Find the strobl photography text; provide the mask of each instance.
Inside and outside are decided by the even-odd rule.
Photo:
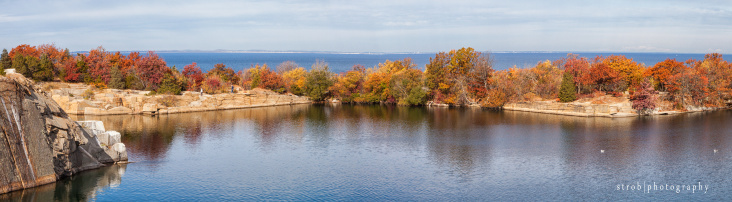
[[[709,184],[703,184],[700,182],[689,184],[660,183],[655,182],[637,181],[638,182],[628,184],[620,183],[615,186],[615,191],[629,191],[633,192],[638,191],[642,191],[642,193],[652,193],[669,192],[673,192],[679,194],[683,193],[686,194],[695,194],[699,193],[706,194],[709,189]]]

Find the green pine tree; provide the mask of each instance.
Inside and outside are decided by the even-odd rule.
[[[110,79],[108,87],[110,88],[117,89],[124,89],[125,87],[125,79],[121,71],[117,65],[114,65],[110,70]]]
[[[7,49],[3,49],[2,53],[0,56],[0,75],[5,75],[5,73],[4,69],[7,69],[12,68],[12,64],[11,59],[9,56]]]
[[[559,97],[561,102],[571,102],[577,99],[576,90],[574,82],[574,78],[572,74],[566,73],[564,73],[560,88]]]
[[[53,63],[47,55],[43,54],[40,59],[40,61],[36,69],[33,70],[32,76],[34,80],[47,81],[52,81],[53,79]]]

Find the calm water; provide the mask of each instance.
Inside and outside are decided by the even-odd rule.
[[[586,118],[516,112],[500,112],[476,109],[436,109],[383,106],[334,106],[299,105],[276,107],[169,115],[156,117],[137,116],[74,117],[80,119],[103,120],[108,129],[122,132],[132,164],[89,172],[55,184],[2,196],[0,199],[26,199],[57,200],[80,199],[104,201],[154,201],[169,200],[200,201],[242,200],[338,200],[355,201],[414,200],[423,201],[554,200],[563,201],[647,199],[672,200],[728,200],[732,193],[732,158],[732,111],[636,118]],[[706,192],[653,190],[649,192],[616,190],[620,184],[692,185],[708,185]]]
[[[159,53],[159,55],[165,59],[169,66],[175,66],[180,70],[195,61],[202,70],[206,70],[212,69],[215,64],[222,63],[238,71],[248,68],[256,64],[266,64],[273,69],[279,64],[285,61],[293,61],[297,63],[308,70],[316,60],[322,60],[329,63],[330,70],[337,73],[348,71],[355,65],[359,64],[368,68],[373,67],[387,60],[400,60],[408,57],[413,59],[413,61],[419,68],[424,69],[430,58],[436,55],[432,53],[428,54],[333,54],[311,53]],[[561,58],[566,57],[567,53],[492,53],[494,60],[494,69],[499,70],[507,69],[516,66],[520,68],[531,67],[535,66],[539,61],[549,60],[553,61]],[[688,59],[695,59],[699,60],[703,59],[704,54],[681,54],[659,53],[579,53],[580,57],[594,58],[595,56],[624,55],[627,57],[632,58],[637,62],[652,66],[668,58],[675,58],[680,61],[685,61]]]

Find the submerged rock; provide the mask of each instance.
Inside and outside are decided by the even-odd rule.
[[[126,152],[123,145],[119,145],[118,137],[114,137],[114,145],[102,146],[93,130],[83,128],[76,122],[70,119],[54,100],[39,89],[33,87],[33,82],[17,74],[8,74],[7,77],[0,76],[0,194],[53,182],[63,177],[69,176],[81,171],[100,167],[107,163],[127,160]]]

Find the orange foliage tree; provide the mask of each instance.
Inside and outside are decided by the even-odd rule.
[[[561,59],[560,63],[563,65],[565,72],[571,74],[573,77],[573,82],[575,83],[577,92],[579,94],[585,90],[589,90],[589,86],[593,85],[593,81],[589,73],[590,66],[591,68],[590,61],[584,57],[580,58],[577,54],[573,54],[569,53],[566,58]]]
[[[608,92],[618,91],[618,81],[620,81],[619,72],[611,68],[607,63],[597,62],[602,59],[600,57],[596,58],[596,62],[592,64],[590,71],[591,79],[596,90]]]
[[[676,59],[667,59],[658,63],[653,67],[646,70],[645,73],[646,76],[651,76],[654,80],[654,85],[656,90],[661,91],[668,91],[667,86],[670,84],[669,77],[684,72],[687,67],[681,62],[676,61]]]
[[[436,54],[434,58],[430,58],[430,63],[426,65],[425,79],[426,85],[430,91],[429,96],[434,102],[461,105],[469,104],[474,102],[478,98],[485,95],[490,82],[490,78],[493,72],[491,63],[489,57],[483,57],[481,53],[469,47],[456,50],[452,50],[448,53],[442,52]]]
[[[619,82],[614,86],[616,87],[615,91],[624,91],[630,86],[638,86],[642,80],[645,69],[642,65],[635,62],[632,58],[628,58],[622,55],[612,55],[601,59],[601,62],[607,65],[617,73],[618,80],[615,82]]]
[[[351,70],[348,71],[337,76],[333,85],[330,90],[333,94],[333,96],[338,98],[345,102],[358,102],[360,97],[362,92],[366,74],[365,70],[362,65],[354,65]]]
[[[700,61],[692,60],[687,61],[687,64],[690,64],[700,78],[708,80],[706,87],[709,92],[705,99],[706,105],[713,107],[723,106],[725,101],[732,98],[732,65],[723,59],[721,54],[715,53],[705,55],[704,59]]]

